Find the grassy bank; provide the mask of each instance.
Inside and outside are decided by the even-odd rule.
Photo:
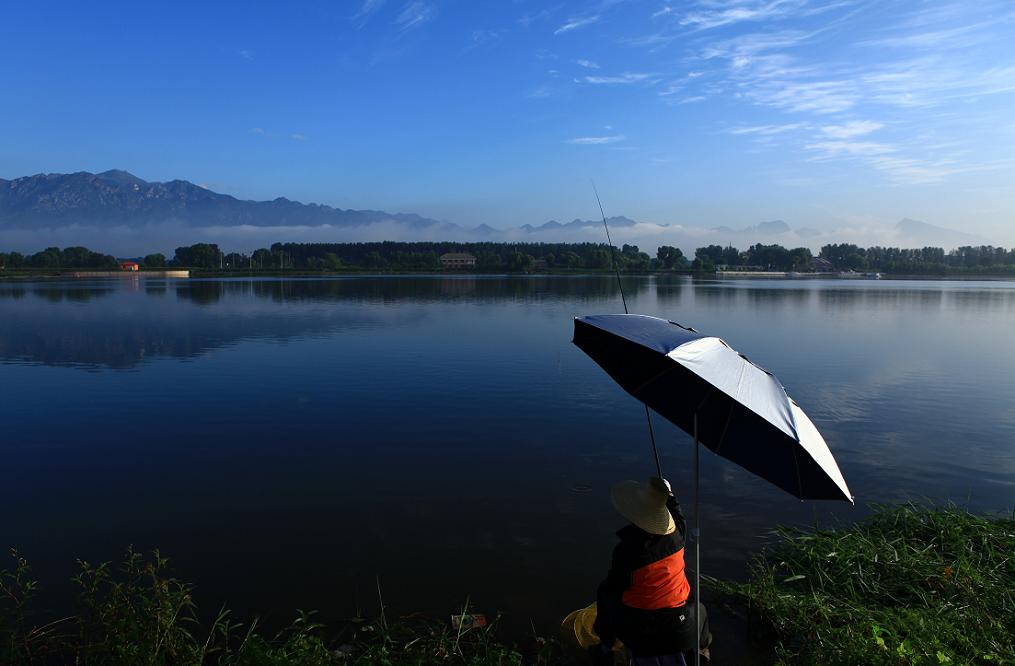
[[[755,644],[776,662],[799,664],[1015,664],[1015,521],[1012,516],[976,516],[954,507],[926,508],[906,505],[877,508],[869,519],[857,525],[835,530],[780,531],[777,542],[754,560],[749,583],[706,580],[705,597],[719,596],[726,606],[748,617]],[[202,621],[193,601],[191,587],[170,575],[167,561],[156,553],[146,558],[130,550],[121,566],[79,564],[77,604],[58,615],[38,612],[33,602],[39,589],[26,562],[15,553],[9,567],[0,572],[0,664],[219,664],[234,665],[314,664],[373,666],[396,664],[449,664],[469,666],[572,663],[574,657],[552,636],[505,637],[495,622],[483,628],[457,629],[446,618],[396,617],[382,611],[379,618],[351,618],[337,626],[321,626],[311,613],[297,612],[292,623],[280,631],[268,631],[256,620],[240,622],[224,609],[209,621]],[[721,664],[724,636],[719,635],[713,652]]]
[[[169,575],[167,560],[155,552],[148,558],[130,549],[121,566],[80,564],[80,572],[74,579],[78,593],[75,607],[57,615],[39,612],[34,603],[40,584],[32,579],[29,563],[13,551],[11,567],[0,571],[0,664],[60,664],[189,665],[214,664],[251,666],[288,664],[369,666],[441,664],[469,666],[498,666],[561,663],[559,644],[534,638],[516,646],[500,640],[496,622],[481,628],[455,628],[448,622],[417,616],[395,618],[382,611],[379,618],[351,618],[340,626],[326,627],[316,622],[313,613],[297,612],[292,623],[280,631],[266,631],[257,620],[239,622],[224,608],[209,622],[200,621],[190,586]]]
[[[876,508],[873,515],[859,525],[837,530],[780,531],[778,543],[754,561],[750,583],[710,582],[737,608],[749,615],[752,627],[773,639],[779,659],[789,663],[828,664],[1015,664],[1015,521],[1010,517],[975,516],[955,507],[929,508],[907,505]]]

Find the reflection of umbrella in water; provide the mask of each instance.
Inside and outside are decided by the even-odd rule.
[[[573,341],[630,394],[695,438],[695,525],[696,591],[700,584],[698,520],[698,443],[801,499],[853,499],[833,457],[821,435],[772,374],[750,362],[722,340],[666,320],[642,315],[622,314],[576,317]],[[701,595],[695,591],[696,604]]]

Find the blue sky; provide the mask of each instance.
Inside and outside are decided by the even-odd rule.
[[[570,2],[431,0],[362,0],[354,2],[232,3],[17,3],[6,8],[0,27],[0,178],[38,173],[123,168],[151,181],[182,178],[243,198],[267,199],[279,196],[346,207],[415,212],[465,225],[511,226],[596,216],[589,180],[595,178],[608,211],[652,223],[744,226],[771,219],[819,229],[888,225],[906,216],[979,234],[997,243],[1015,245],[1015,8],[1011,2],[856,2],[849,0],[709,0],[685,3],[633,0]]]

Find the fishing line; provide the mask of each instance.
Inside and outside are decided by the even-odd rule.
[[[616,249],[612,241],[606,218],[597,189],[593,180],[592,185],[600,210],[609,245],[611,250],[611,263],[615,271],[622,300],[625,314],[629,314],[628,308],[619,271],[619,265],[616,258]],[[644,405],[650,437],[655,465],[657,469],[657,477],[662,478],[661,467],[652,423],[648,406]]]
[[[613,245],[606,218],[594,181],[592,181],[592,186],[600,209],[603,222],[611,252],[611,263],[615,271],[622,300],[625,314],[629,314],[625,296],[619,271],[619,266],[616,257],[616,250],[614,245]]]

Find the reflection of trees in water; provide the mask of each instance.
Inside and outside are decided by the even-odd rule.
[[[616,276],[604,275],[587,276],[484,277],[480,276],[388,277],[358,277],[327,279],[152,281],[138,287],[115,281],[104,284],[0,284],[0,359],[53,364],[130,367],[153,357],[187,358],[246,339],[287,339],[353,328],[390,326],[431,315],[433,304],[525,304],[558,301],[588,309],[620,305]],[[897,288],[884,286],[800,287],[781,288],[690,280],[676,276],[624,277],[624,289],[629,301],[652,288],[659,304],[672,305],[690,293],[697,305],[726,310],[738,308],[765,309],[817,307],[824,310],[937,309],[1015,311],[1015,288]],[[129,304],[117,298],[125,290],[143,289]],[[58,304],[88,302],[88,307],[75,307],[73,317]],[[161,296],[175,291],[176,300],[148,300],[145,296]],[[405,304],[399,308],[369,307],[390,304]],[[282,302],[300,307],[276,308]]]
[[[660,275],[655,278],[655,288],[657,301],[661,304],[674,305],[678,303],[682,299],[685,289],[691,288],[691,280],[687,277],[682,276]]]
[[[871,310],[903,309],[930,310],[945,308],[960,310],[972,310],[995,311],[999,308],[1015,309],[1015,289],[1004,287],[967,287],[954,285],[901,287],[887,286],[883,282],[866,285],[807,286],[804,282],[798,287],[779,283],[778,287],[768,287],[760,280],[749,285],[695,280],[693,291],[695,300],[710,307],[738,307],[745,304],[757,309],[770,309],[785,306],[808,308],[816,301],[821,309],[829,311],[848,311],[860,308]],[[667,292],[659,287],[657,292],[661,301]]]
[[[823,309],[834,310],[851,310],[861,307],[868,309],[881,309],[914,308],[924,310],[941,307],[944,295],[944,289],[907,289],[876,287],[865,288],[848,288],[822,289],[818,290],[818,302]]]
[[[383,313],[362,308],[311,309],[281,312],[270,306],[253,311],[219,310],[207,307],[186,309],[183,313],[171,303],[156,307],[125,307],[114,299],[88,308],[76,309],[71,320],[67,311],[47,306],[41,309],[0,311],[0,360],[19,361],[51,365],[121,368],[129,368],[154,357],[192,358],[211,350],[229,346],[246,339],[288,340],[302,336],[324,334],[351,328],[381,327],[419,316],[419,311]]]
[[[28,294],[28,290],[22,286],[13,284],[7,285],[0,283],[0,299],[6,299],[19,300],[24,298]]]
[[[188,358],[247,339],[287,339],[351,328],[382,327],[430,315],[425,305],[460,302],[491,303],[510,301],[529,302],[551,298],[575,303],[620,299],[615,276],[502,278],[437,276],[430,278],[366,277],[323,280],[225,280],[157,281],[143,284],[143,295],[160,296],[175,291],[177,301],[154,304],[143,298],[126,306],[115,298],[94,303],[92,307],[75,310],[73,326],[69,326],[68,312],[45,304],[30,309],[14,308],[0,314],[0,358],[56,365],[76,365],[127,368],[154,357]],[[112,281],[108,286],[42,285],[31,288],[51,303],[106,297],[128,287]],[[629,296],[648,289],[648,279],[625,278],[625,290]],[[338,307],[277,310],[275,303],[313,304],[324,303]],[[24,287],[3,286],[0,295],[13,299],[25,295]],[[393,309],[365,307],[402,302],[419,307]],[[198,306],[180,309],[186,302]]]
[[[781,307],[806,308],[810,303],[813,294],[812,290],[804,288],[763,289],[745,289],[747,303],[755,309],[768,309],[774,306]]]
[[[926,310],[943,308],[964,311],[980,310],[984,311],[1015,310],[1015,289],[1004,287],[977,286],[973,287],[957,286],[953,284],[946,287],[931,287],[901,288],[887,287],[822,289],[818,291],[818,299],[822,308],[830,310],[846,310],[861,307],[873,309],[900,309],[904,308]]]
[[[766,286],[764,281],[759,280],[756,284],[746,285],[739,283],[708,283],[698,282],[694,289],[695,300],[711,307],[731,308],[746,305],[755,310],[776,310],[784,308],[805,309],[810,306],[813,295],[813,289],[804,287]]]
[[[177,285],[175,291],[178,299],[190,301],[198,305],[210,305],[219,302],[225,293],[226,282],[214,280],[215,281],[189,281],[183,284]]]
[[[526,277],[474,276],[374,276],[325,279],[306,279],[195,281],[177,286],[176,290],[178,298],[204,305],[215,303],[227,295],[232,296],[249,295],[278,302],[293,301],[341,301],[386,303],[408,301],[425,303],[455,301],[463,299],[482,302],[501,300],[526,300],[548,296],[561,299],[574,300],[620,298],[615,276],[596,275],[592,276],[530,276]],[[648,290],[648,279],[624,277],[624,290],[627,295],[635,295]]]
[[[1015,310],[1015,289],[986,288],[986,289],[967,290],[963,289],[947,292],[946,302],[948,306],[963,310],[971,310],[994,311],[1003,308],[1008,311]]]
[[[32,295],[50,302],[86,302],[109,295],[116,290],[117,285],[101,286],[85,285],[46,284],[31,287]],[[23,298],[28,291],[25,287],[16,287],[4,288],[0,287],[0,298]]]
[[[710,306],[727,306],[735,304],[741,298],[743,289],[733,287],[719,283],[707,283],[695,282],[693,292],[695,301],[699,301]]]

